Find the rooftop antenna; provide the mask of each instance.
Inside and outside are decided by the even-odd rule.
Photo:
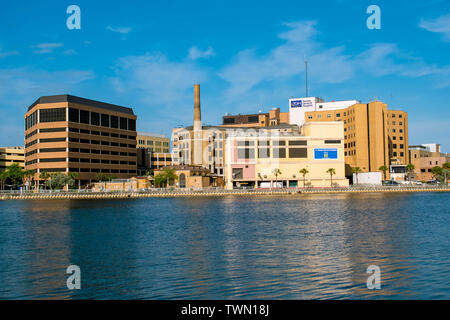
[[[308,62],[306,56],[304,56],[305,70],[305,79],[306,81],[305,80],[306,89],[305,87],[306,91],[306,97],[309,97],[308,82]]]

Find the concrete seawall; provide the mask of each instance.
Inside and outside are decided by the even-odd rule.
[[[10,193],[12,194],[4,193],[0,194],[0,200],[51,200],[74,199],[72,200],[83,199],[97,200],[104,199],[156,198],[191,197],[211,197],[234,196],[260,196],[277,195],[326,194],[349,193],[382,193],[427,192],[450,192],[450,188],[395,188],[351,189],[353,188],[345,189],[297,189],[278,190],[266,191],[253,190],[231,191],[224,190],[218,191],[202,191],[180,192],[163,191],[159,192],[108,192],[96,193],[74,192],[66,193],[62,192],[48,193]]]

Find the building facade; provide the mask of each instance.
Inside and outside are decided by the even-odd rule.
[[[5,171],[11,164],[16,163],[23,169],[25,168],[25,164],[24,147],[16,146],[14,147],[0,147],[0,171]]]
[[[35,171],[35,179],[38,180],[41,172],[56,173],[76,173],[81,184],[88,183],[96,179],[97,174],[102,173],[121,178],[128,178],[137,175],[136,150],[136,117],[130,108],[115,105],[68,95],[41,97],[29,107],[25,117],[25,169]]]
[[[280,108],[273,108],[267,113],[263,113],[240,115],[228,115],[223,116],[222,122],[221,126],[228,127],[262,127],[277,126],[281,124],[289,124],[289,112],[280,112]]]
[[[312,122],[302,126],[301,131],[282,133],[271,130],[247,130],[239,132],[227,132],[226,144],[225,175],[225,182],[228,189],[244,186],[254,188],[291,187],[302,187],[304,182],[305,186],[314,187],[348,186],[348,180],[345,176],[344,145],[343,138],[343,122]],[[299,172],[304,168],[309,172],[304,176]],[[333,175],[326,171],[334,169]]]
[[[418,145],[410,146],[409,150],[411,162],[414,166],[413,179],[417,181],[427,181],[434,180],[434,175],[432,172],[432,168],[436,166],[442,167],[444,163],[450,163],[450,154],[446,153],[441,153],[439,144],[424,144],[422,145]]]
[[[137,148],[143,148],[153,153],[170,153],[170,139],[166,135],[151,133],[137,132]]]
[[[376,101],[365,104],[358,103],[343,109],[337,109],[305,112],[305,122],[318,121],[341,121],[344,125],[344,154],[347,167],[346,175],[351,176],[351,167],[360,167],[363,172],[377,172],[381,166],[396,168],[404,167],[409,163],[408,140],[408,117],[406,112],[394,110],[388,110],[387,105],[381,102]],[[388,173],[387,178],[391,178]]]

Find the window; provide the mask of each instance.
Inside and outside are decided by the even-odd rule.
[[[65,162],[66,160],[66,158],[49,158],[45,159],[40,159],[39,162]]]
[[[273,157],[276,158],[286,158],[286,149],[284,148],[274,148],[273,151]]]
[[[307,148],[290,148],[289,151],[289,157],[292,158],[307,158]]]
[[[307,141],[305,140],[290,140],[289,143],[290,146],[307,145]]]
[[[111,128],[118,128],[118,117],[116,116],[111,116],[111,120],[110,118],[111,124]]]
[[[46,148],[42,149],[39,149],[40,154],[41,153],[50,152],[65,152],[66,150],[66,148]]]
[[[95,112],[91,112],[91,125],[99,126],[100,124],[100,114]]]
[[[129,119],[121,117],[120,118],[120,129],[124,130],[128,130],[128,122],[127,120]]]
[[[223,121],[224,124],[234,124],[235,122],[235,118],[224,118]]]
[[[79,121],[79,111],[78,109],[70,108],[69,109],[69,120],[70,122],[74,122],[78,123]]]
[[[45,139],[40,139],[40,141],[38,142],[43,143],[60,142],[65,142],[66,140],[66,138],[43,138]]]
[[[336,116],[338,118],[340,118],[340,113],[337,113]]]
[[[270,156],[270,149],[268,148],[258,148],[258,158],[269,158]],[[220,156],[222,156],[221,154]]]
[[[248,123],[257,123],[258,121],[258,116],[249,116],[248,119]]]
[[[43,109],[39,110],[40,122],[51,122],[62,121],[66,121],[66,109],[64,108],[54,108],[52,109]]]
[[[313,116],[312,115],[308,115],[308,119],[311,119],[309,120],[313,119]]]
[[[331,114],[327,114],[327,118],[331,118],[333,116]]]
[[[42,133],[60,132],[65,132],[66,130],[66,128],[46,128],[44,129],[40,129],[39,132]]]
[[[104,127],[109,127],[110,122],[109,115],[105,114],[101,114],[101,126]]]
[[[88,124],[90,123],[89,118],[89,112],[90,111],[80,110],[80,123]]]
[[[341,142],[341,140],[325,140],[325,144],[340,144]]]
[[[137,130],[136,129],[136,120],[132,119],[128,119],[128,130],[133,131]],[[131,139],[133,139],[132,137]]]
[[[238,159],[254,159],[255,155],[254,149],[252,148],[241,148],[243,149],[238,149]]]

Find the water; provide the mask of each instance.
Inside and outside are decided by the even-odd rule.
[[[0,298],[19,299],[302,299],[382,298],[395,299],[450,299],[450,198],[448,193],[412,193],[408,194],[355,194],[209,198],[141,199],[97,201],[84,200],[30,201],[0,201]],[[67,290],[65,269],[72,264],[80,265],[82,290]],[[367,290],[368,265],[378,265],[381,269],[381,290]]]

